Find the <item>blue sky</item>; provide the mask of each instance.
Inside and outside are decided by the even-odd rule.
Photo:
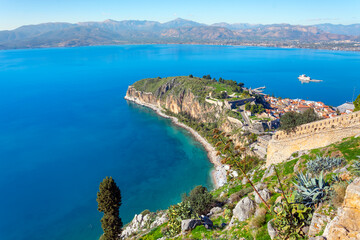
[[[36,24],[46,22],[70,22],[74,23],[84,21],[102,21],[107,19],[122,20],[153,20],[165,22],[179,17],[209,24],[218,22],[241,23],[284,23],[308,25],[319,23],[328,23],[345,24],[360,23],[360,0],[246,0],[165,0],[55,0],[0,0],[0,30],[13,29],[19,26],[29,24]]]

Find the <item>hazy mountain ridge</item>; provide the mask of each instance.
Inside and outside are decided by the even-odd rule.
[[[22,26],[14,30],[0,31],[0,49],[25,48],[50,47],[77,46],[102,45],[109,44],[152,43],[208,43],[225,44],[230,43],[239,44],[251,41],[259,42],[298,41],[309,43],[309,42],[343,40],[360,41],[360,24],[344,25],[322,24],[310,26],[305,26],[285,24],[274,24],[268,25],[240,23],[231,24],[225,23],[217,23],[209,25],[179,18],[165,23],[161,23],[156,21],[136,20],[126,20],[122,21],[108,20],[101,22],[83,22],[74,24],[61,22],[57,23],[46,23],[35,25],[30,25]]]

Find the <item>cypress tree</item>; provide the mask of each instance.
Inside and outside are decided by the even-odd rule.
[[[106,177],[100,184],[99,188],[99,192],[97,193],[98,211],[105,213],[102,219],[101,218],[102,228],[104,232],[100,240],[115,240],[119,239],[119,234],[121,234],[121,229],[123,225],[120,217],[119,216],[119,208],[121,205],[121,194],[120,190],[116,184],[112,177]]]

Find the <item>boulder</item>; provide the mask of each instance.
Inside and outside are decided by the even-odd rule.
[[[193,229],[197,226],[202,225],[202,224],[201,220],[193,219],[185,219],[187,220],[182,220],[181,225],[181,229],[184,233],[184,231],[188,231]]]
[[[213,207],[210,211],[210,215],[214,215],[215,214],[220,213],[224,210],[220,207]]]
[[[234,224],[234,220],[237,219],[240,221],[244,221],[251,217],[254,214],[255,210],[255,205],[254,201],[249,198],[250,197],[246,197],[241,200],[240,200],[236,206],[233,211],[233,218],[231,221],[230,225],[232,225],[233,222]]]
[[[260,190],[262,190],[268,186],[264,183],[263,182],[259,182],[259,183],[255,185],[255,189],[259,191]]]
[[[242,182],[242,183],[244,186],[247,182],[248,184],[248,181],[246,177],[243,177]]]
[[[275,228],[274,228],[272,224],[273,220],[270,220],[267,224],[268,233],[271,239],[274,239],[277,234],[277,232]]]
[[[266,202],[270,199],[271,195],[270,191],[268,190],[270,189],[265,188],[265,189],[258,191],[261,196]],[[262,203],[262,201],[260,197],[254,192],[255,198],[255,202],[258,204]]]
[[[360,239],[360,178],[356,178],[347,188],[342,208],[339,208],[337,215],[326,227],[323,236],[328,240],[353,240]]]
[[[308,235],[309,237],[313,237],[319,233],[327,223],[331,221],[330,217],[323,214],[322,214],[315,212],[313,215],[311,223],[309,229]]]

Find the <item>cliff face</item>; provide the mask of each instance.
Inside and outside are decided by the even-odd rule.
[[[198,120],[202,122],[213,122],[219,114],[218,114],[221,110],[220,108],[206,103],[200,103],[194,94],[189,90],[181,92],[179,95],[169,94],[168,95],[168,91],[172,88],[167,85],[164,85],[154,94],[150,92],[145,92],[136,90],[133,86],[129,86],[125,98],[141,104],[150,104],[157,107],[162,108],[176,114],[185,113]]]
[[[139,104],[153,108],[166,110],[175,114],[185,114],[193,119],[198,123],[213,123],[212,127],[216,127],[229,135],[235,145],[243,146],[248,143],[248,139],[242,135],[243,130],[243,122],[228,115],[229,109],[223,100],[216,101],[209,98],[215,91],[231,90],[230,86],[225,84],[206,79],[178,76],[180,77],[154,78],[144,79],[136,82],[128,88],[125,98]],[[249,152],[250,156],[254,153]]]

